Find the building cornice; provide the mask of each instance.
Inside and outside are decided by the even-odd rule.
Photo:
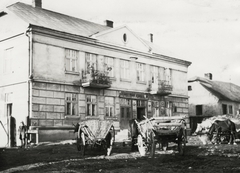
[[[65,40],[70,40],[76,42],[80,42],[84,44],[89,44],[96,47],[103,47],[108,49],[117,51],[121,52],[125,52],[131,55],[133,54],[135,55],[144,56],[150,58],[156,59],[173,63],[180,65],[187,66],[188,66],[192,63],[187,61],[163,55],[154,53],[154,54],[149,53],[145,53],[140,51],[128,48],[118,46],[103,42],[94,38],[75,35],[69,33],[57,31],[52,29],[42,27],[33,25],[29,25],[29,27],[31,30],[33,34],[45,35],[47,36]]]

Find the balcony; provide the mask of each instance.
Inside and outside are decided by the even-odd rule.
[[[82,73],[83,75],[81,82],[82,83],[82,87],[89,88],[94,88],[103,89],[110,88],[111,86],[111,82],[110,78],[107,74],[107,72],[102,72],[98,70],[92,70],[89,72],[90,71],[86,71]]]
[[[147,89],[150,94],[154,94],[162,96],[166,96],[172,93],[172,89],[173,89],[172,85],[170,85],[168,81],[164,80],[159,80],[154,83],[152,83],[151,79],[149,82],[149,85]]]

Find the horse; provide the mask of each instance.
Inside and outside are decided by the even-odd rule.
[[[137,125],[135,121],[138,121],[135,119],[131,119],[133,120],[129,120],[129,129],[131,136],[131,141],[132,139],[131,146],[131,151],[135,151],[139,150],[137,148],[136,142],[137,144],[137,138],[140,133],[139,133]]]
[[[213,138],[213,133],[216,132],[216,139],[217,143],[221,141],[220,138],[221,135],[229,135],[230,139],[228,144],[237,144],[235,143],[236,135],[236,131],[237,133],[235,123],[234,124],[231,120],[227,119],[225,120],[218,120],[214,121],[214,122],[210,128],[208,133],[208,137],[211,142]]]
[[[21,122],[21,123],[18,130],[19,134],[19,138],[21,141],[21,149],[22,147],[26,148],[27,146],[27,142],[28,138],[27,133],[27,126],[23,123],[25,122]]]

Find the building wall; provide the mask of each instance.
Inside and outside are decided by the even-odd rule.
[[[219,100],[219,99],[205,88],[198,82],[192,82],[188,84],[191,86],[192,90],[187,92],[189,93],[189,114],[190,116],[194,116],[197,114],[196,111],[196,106],[198,105],[202,105],[202,115],[205,116],[209,116],[220,115],[224,114],[222,107],[223,104],[227,105],[227,114],[235,115],[237,114],[237,110],[239,110],[239,103],[234,102],[230,101]],[[232,107],[232,111],[230,111],[231,108],[229,107]]]
[[[12,115],[16,120],[16,130],[19,126],[21,121],[26,122],[26,118],[28,115],[28,38],[23,33],[22,35],[0,42],[0,119],[9,135],[10,132],[9,121],[9,117],[7,117],[7,104],[12,104]],[[1,137],[0,146],[7,146],[7,136],[4,130],[0,124],[0,135]],[[20,143],[17,131],[16,131],[16,140],[18,146]]]
[[[151,65],[156,65],[167,68],[171,68],[172,72],[172,76],[173,94],[168,97],[150,96],[145,100],[145,114],[149,117],[154,116],[154,107],[153,101],[159,101],[164,100],[166,104],[163,112],[169,116],[180,115],[188,116],[187,79],[187,66],[167,62],[156,58],[151,58],[151,55],[147,56],[144,54],[137,54],[138,59],[136,60],[129,58],[134,55],[126,52],[99,46],[92,43],[88,44],[86,43],[60,39],[56,37],[48,37],[41,35],[33,34],[33,75],[31,107],[31,128],[39,127],[40,141],[52,140],[56,140],[56,132],[58,135],[59,139],[74,139],[74,133],[69,133],[69,129],[73,128],[73,124],[85,119],[93,118],[106,119],[111,119],[115,121],[115,127],[120,128],[120,124],[121,94],[122,91],[132,91],[141,93],[143,97],[148,96],[147,88],[149,79],[151,81],[150,73]],[[97,54],[98,64],[98,69],[103,70],[104,57],[106,56],[114,58],[114,72],[115,76],[112,80],[111,88],[103,89],[81,88],[80,81],[82,78],[82,71],[85,70],[85,52]],[[71,49],[79,51],[77,65],[77,73],[69,73],[65,71],[65,48]],[[66,93],[76,93],[78,96],[78,112],[77,116],[66,116],[66,100],[65,102]],[[97,95],[97,117],[90,117],[86,116],[86,95]],[[130,60],[130,80],[126,81],[121,80],[120,73],[120,60]],[[105,97],[114,97],[114,116],[110,118],[105,116]],[[137,82],[136,62],[140,62],[145,64],[145,82]],[[137,116],[136,108],[134,106],[140,98],[130,98],[131,102],[131,111],[133,118]],[[173,105],[175,109],[173,111]]]

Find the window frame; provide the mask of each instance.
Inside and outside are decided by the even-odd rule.
[[[115,117],[115,98],[113,97],[108,96],[104,98],[105,108],[105,117],[107,118],[111,118]],[[111,99],[110,98],[112,99],[112,103],[109,102],[111,101],[107,99]],[[109,114],[108,116],[107,114],[107,109]],[[111,113],[111,107],[112,109],[112,116]]]
[[[130,74],[129,76],[130,72],[130,61],[128,60],[122,60],[124,59],[120,60],[120,67],[121,65],[120,71],[121,75],[120,73],[121,79],[130,80]]]
[[[78,116],[78,93],[65,93],[65,116]],[[74,115],[73,112],[73,104],[76,105],[76,110],[75,108],[76,113]],[[68,114],[68,103],[70,103],[70,114]],[[76,100],[73,100],[73,95],[76,95]],[[67,98],[69,94],[71,99],[72,100],[68,100]]]
[[[78,63],[79,55],[79,51],[77,50],[66,48],[65,49],[65,71],[68,72],[74,73],[78,73]],[[68,63],[69,60],[69,64]],[[74,60],[74,64],[73,62]],[[67,66],[69,65],[69,67]],[[74,67],[74,71],[73,69]]]
[[[107,72],[109,77],[114,78],[115,76],[115,59],[113,57],[105,56],[104,59],[104,63],[105,67],[104,65],[104,71]],[[109,63],[110,58],[112,60],[112,64]],[[111,68],[111,70],[107,69],[110,68]]]
[[[97,65],[98,61],[97,63],[97,57],[98,55],[93,53],[87,52],[85,52],[85,63],[86,61],[85,66],[86,75],[87,74],[91,74],[91,67],[93,64],[93,68],[94,72],[96,70],[98,70]]]
[[[86,94],[86,117],[96,117],[97,115],[97,95],[92,95],[88,94],[87,96]],[[88,98],[90,95],[90,100],[92,101],[88,102]],[[95,101],[94,103],[92,97],[95,97]],[[88,105],[90,105],[90,109],[88,109]],[[94,113],[93,110],[93,104],[94,106]]]
[[[143,63],[137,63],[136,66],[137,64],[137,69],[136,67],[137,73],[137,82],[145,82],[145,64]]]
[[[14,47],[10,47],[5,49],[4,50],[4,57],[3,62],[4,60],[3,65],[3,74],[8,74],[13,73],[13,66],[12,62],[13,54]]]

